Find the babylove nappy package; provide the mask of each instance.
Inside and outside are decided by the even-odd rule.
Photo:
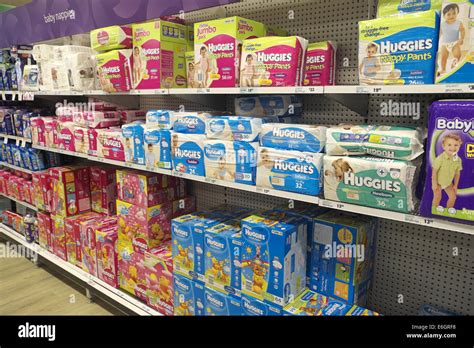
[[[441,7],[442,0],[378,0],[377,18],[385,17],[394,15],[433,10],[439,11]]]
[[[334,156],[359,155],[372,155],[378,157],[403,160],[412,160],[423,154],[423,143],[425,136],[425,129],[411,127],[387,126],[357,125],[342,125],[337,127],[331,127],[327,129],[326,146],[326,154]]]
[[[473,177],[474,165],[474,100],[444,100],[433,103],[430,108],[429,131],[427,150],[427,173],[420,211],[423,216],[441,218],[459,222],[474,223],[474,181]]]
[[[330,41],[323,41],[309,44],[306,52],[306,56],[304,68],[303,85],[306,86],[318,86],[335,85],[336,59],[336,51],[337,47],[335,43]]]
[[[369,157],[330,156],[326,155],[324,159],[324,195],[326,199],[332,200],[407,213],[413,211],[416,201],[415,192],[418,175],[417,170],[417,163],[406,161]]]
[[[438,43],[439,17],[437,11],[428,11],[363,21],[359,22],[359,81],[360,85],[384,84],[433,84]]]
[[[99,82],[103,91],[111,93],[112,92],[129,91],[132,87],[132,73],[133,67],[132,50],[116,50],[99,54],[96,57],[98,74],[99,76]]]
[[[91,42],[91,47],[96,51],[107,51],[111,50],[120,49],[132,48],[132,28],[129,26],[112,26],[108,27],[92,30],[90,34]]]
[[[301,95],[259,95],[257,96],[252,96],[238,97],[234,98],[235,106],[235,113],[241,116],[245,116],[262,117],[260,116],[275,117],[298,116],[303,112],[303,99]]]
[[[262,129],[262,119],[251,117],[229,116],[214,116],[216,117],[211,117],[206,120],[206,134],[209,139],[231,140],[238,141],[251,142],[258,141],[260,133]]]
[[[195,23],[194,28],[195,43],[194,46],[194,67],[195,75],[194,79],[197,87],[205,88],[212,87],[239,87],[239,83],[241,48],[243,40],[261,37],[265,35],[266,30],[264,24],[239,17],[231,17],[227,18],[197,23]]]
[[[180,24],[160,20],[152,22],[137,24],[133,24],[133,84],[135,89],[181,88],[186,87],[185,63],[186,41],[186,27]]]
[[[269,147],[277,149],[288,150],[304,151],[317,153],[318,152],[322,152],[326,143],[326,127],[322,126],[291,124],[267,123],[262,126],[261,138],[260,142],[263,147]]]
[[[242,48],[242,54],[240,66],[240,87],[246,87],[273,86],[273,87],[300,86],[302,82],[305,52],[308,45],[308,41],[302,37],[293,36],[291,37],[266,37],[248,40],[244,40]]]
[[[474,82],[474,0],[444,0],[441,9],[441,16],[437,63],[436,83],[469,83]]]

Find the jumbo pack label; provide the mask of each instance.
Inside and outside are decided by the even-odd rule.
[[[117,50],[99,54],[96,57],[99,80],[102,90],[109,93],[116,92],[129,91],[132,87],[132,73],[133,67],[132,50]]]
[[[307,40],[295,36],[286,38],[278,37],[267,37],[249,40],[244,40],[240,68],[240,86],[245,87],[272,86],[278,87],[295,86],[301,85],[304,54],[308,44]]]
[[[434,84],[434,76],[437,50],[438,46],[439,16],[436,11],[426,11],[424,12],[408,14],[359,22],[359,81],[361,85],[384,84]]]
[[[421,204],[420,213],[424,216],[441,218],[459,222],[464,222],[474,224],[474,183],[472,174],[474,169],[474,102],[469,100],[446,100],[433,103],[430,108],[428,147],[426,180]]]
[[[266,123],[262,126],[261,145],[265,147],[287,150],[303,151],[317,153],[323,151],[326,141],[326,127],[320,126],[290,124]]]
[[[201,176],[205,176],[204,142],[206,139],[206,135],[194,134],[185,134],[175,133],[171,135],[172,143],[172,156],[173,170],[182,173]]]
[[[361,205],[406,213],[413,211],[416,200],[414,192],[417,184],[417,166],[412,162],[371,157],[352,157],[324,156],[324,195],[326,199]]]
[[[195,79],[197,86],[202,88],[215,87],[239,87],[240,58],[241,52],[240,46],[243,40],[260,37],[264,37],[266,30],[264,24],[258,22],[238,17],[229,17],[229,18],[214,20],[194,24],[194,35],[195,39],[194,50],[194,59]]]
[[[377,14],[377,18],[385,17],[394,15],[401,14],[434,10],[439,11],[441,7],[442,0],[379,0],[378,3]]]
[[[313,43],[308,45],[305,59],[303,83],[304,86],[318,86],[335,85],[336,57],[336,45],[330,41],[325,41],[323,42]]]
[[[265,147],[260,147],[258,157],[257,177],[256,186],[298,193],[310,195],[315,195],[319,194],[322,184],[321,179],[321,171],[323,155],[319,153],[314,153],[295,151],[282,150]]]

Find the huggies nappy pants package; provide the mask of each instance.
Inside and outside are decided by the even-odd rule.
[[[111,93],[112,92],[129,91],[132,87],[132,75],[133,67],[132,50],[115,50],[105,53],[101,53],[96,56],[99,79],[100,84],[103,91]]]
[[[474,181],[473,177],[474,163],[474,100],[445,100],[432,103],[430,108],[429,133],[427,148],[426,178],[420,211],[423,216],[442,218],[458,222],[474,223]]]
[[[336,63],[336,43],[329,41],[325,41],[309,44],[306,53],[303,81],[303,86],[318,86],[335,85]]]

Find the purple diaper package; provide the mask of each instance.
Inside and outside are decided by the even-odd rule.
[[[474,100],[443,100],[432,103],[430,108],[429,133],[427,148],[426,175],[425,187],[420,210],[422,216],[446,219],[453,221],[474,224]]]

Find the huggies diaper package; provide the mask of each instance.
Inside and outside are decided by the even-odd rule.
[[[89,150],[88,129],[88,128],[76,126],[74,128],[74,147],[76,152],[80,153],[87,154]]]
[[[331,211],[317,217],[314,222],[310,270],[310,289],[327,296],[353,304],[365,307],[372,276],[375,253],[375,243],[376,219],[358,215],[348,214],[337,211]],[[344,253],[339,252],[344,249]]]
[[[306,56],[304,69],[303,86],[318,86],[335,85],[336,63],[336,44],[330,41],[326,41],[309,44],[306,52]]]
[[[94,166],[90,168],[91,184],[90,186],[91,190],[91,207],[92,211],[109,215],[114,215],[116,211],[117,188],[116,181],[116,171],[114,167],[104,167]]]
[[[211,289],[206,286],[204,294],[205,316],[240,316],[242,312],[241,311],[241,299],[238,297],[232,295],[228,295]]]
[[[44,126],[45,118],[43,117],[34,117],[31,119],[32,133],[32,143],[35,145],[41,146],[45,146],[45,133]],[[4,127],[1,127],[4,134],[9,134],[5,132],[5,131]]]
[[[149,110],[146,115],[146,124],[149,125],[164,129],[171,129],[173,128],[173,124],[172,115],[174,115],[174,111],[166,110]]]
[[[390,16],[400,14],[433,10],[439,11],[441,7],[442,0],[383,0],[379,0],[378,3],[377,14],[377,18]]]
[[[47,147],[56,148],[58,144],[58,129],[59,124],[57,119],[52,117],[47,117],[42,119],[44,119],[44,130],[45,146]]]
[[[132,48],[132,28],[129,26],[111,26],[109,27],[101,28],[91,31],[90,36],[92,49],[99,51],[105,51],[128,48]]]
[[[295,36],[291,37],[267,37],[249,40],[244,40],[240,68],[240,86],[245,87],[272,86],[278,87],[293,86],[300,86],[302,83],[302,72],[304,64],[305,51],[308,45],[308,41],[300,37]]]
[[[205,288],[203,283],[186,278],[175,273],[174,276],[174,316],[205,316],[204,307],[204,296]]]
[[[124,140],[125,146],[125,161],[128,163],[145,164],[144,141],[144,131],[145,133],[144,125],[139,122],[128,124],[122,126],[122,132]]]
[[[206,134],[209,139],[231,140],[252,142],[258,140],[262,127],[262,119],[251,117],[229,116],[216,116],[207,119],[206,124]]]
[[[133,67],[132,50],[116,50],[105,53],[101,53],[96,56],[99,80],[102,90],[109,93],[114,92],[129,91],[132,87],[132,73]]]
[[[295,151],[282,150],[264,147],[260,147],[258,157],[257,177],[256,186],[292,192],[310,195],[318,195],[322,186],[321,175],[321,171],[323,155],[319,153],[314,153]]]
[[[445,100],[432,103],[430,108],[429,133],[427,148],[427,173],[420,211],[423,216],[442,218],[459,222],[474,223],[474,193],[473,189],[474,153],[474,100]]]
[[[120,288],[136,296],[145,302],[147,301],[146,286],[146,270],[144,262],[145,257],[143,253],[137,252],[134,251],[131,243],[118,239],[117,241],[118,261],[118,279]]]
[[[78,111],[74,111],[73,114],[73,120],[75,124],[81,126],[89,128],[107,128],[115,126],[119,126],[121,121],[118,111],[84,111],[86,112]]]
[[[435,10],[423,12],[363,21],[359,22],[359,81],[361,85],[382,84],[434,84],[434,75],[438,42],[439,16]]]
[[[220,180],[224,180],[244,184],[255,185],[257,161],[258,142],[252,142],[212,140],[206,140],[204,143],[205,173],[206,177]]]
[[[126,147],[124,138],[121,129],[102,129],[97,131],[97,156],[100,157],[120,161],[125,161],[125,149]]]
[[[239,80],[241,49],[243,40],[254,38],[263,37],[266,31],[264,24],[255,21],[237,17],[226,18],[208,21],[199,23],[195,23],[194,28],[195,41],[194,48],[195,61],[194,65],[195,69],[195,77],[198,87],[204,88],[215,87],[239,87]]]
[[[262,215],[251,215],[241,220],[242,234],[242,294],[254,297],[263,301],[283,306],[289,303],[305,289],[306,283],[306,249],[307,235],[306,224],[300,218],[292,217],[279,217],[275,215]]]
[[[342,125],[337,127],[331,127],[327,129],[326,154],[335,156],[356,155],[362,155],[367,154],[379,157],[385,158],[405,160],[412,160],[423,154],[423,143],[426,132],[422,128],[391,126],[349,125],[346,126]]]
[[[180,88],[186,87],[185,65],[186,39],[186,27],[180,24],[160,20],[152,22],[137,24],[133,24],[133,59],[134,63],[133,72],[133,82],[134,88],[139,89]]]
[[[62,123],[58,123],[59,129],[57,136],[58,148],[61,149],[74,152],[76,151],[75,146],[75,140],[74,136],[75,124],[72,122],[66,122]]]
[[[194,51],[189,51],[185,53],[186,78],[187,86],[189,88],[197,88],[199,84],[196,80],[195,70],[194,57]]]
[[[278,305],[267,303],[253,297],[245,295],[242,295],[241,300],[241,307],[242,315],[247,316],[281,316],[283,312],[283,307]]]
[[[470,83],[474,82],[474,0],[444,0],[442,5],[437,64],[436,83]]]
[[[278,149],[287,150],[291,150],[311,152],[322,152],[325,146],[326,140],[326,127],[322,126],[291,124],[265,123],[262,127],[261,137],[260,141],[262,146]]]
[[[278,117],[293,116],[299,116],[303,110],[303,99],[301,95],[260,95],[258,96],[238,97],[234,98],[235,106],[235,114],[242,116],[274,116]]]
[[[172,168],[171,145],[171,131],[169,130],[157,128],[146,128],[144,134],[144,148],[145,164],[148,169],[157,168],[170,169]]]
[[[96,230],[96,247],[97,269],[97,277],[117,289],[118,287],[118,258],[116,246],[117,242],[117,226],[113,226],[107,229]]]
[[[196,134],[191,134],[173,133],[171,136],[171,142],[172,156],[173,170],[183,173],[201,176],[205,176],[206,173],[205,168],[204,147],[204,143],[206,139],[206,135]]]
[[[413,211],[416,202],[415,193],[417,181],[417,166],[412,162],[371,157],[324,156],[324,195],[326,199],[350,203],[406,213]]]
[[[210,114],[201,112],[172,112],[171,115],[171,121],[172,129],[176,132],[180,133],[193,134],[206,134],[206,125],[207,121],[210,117]]]

